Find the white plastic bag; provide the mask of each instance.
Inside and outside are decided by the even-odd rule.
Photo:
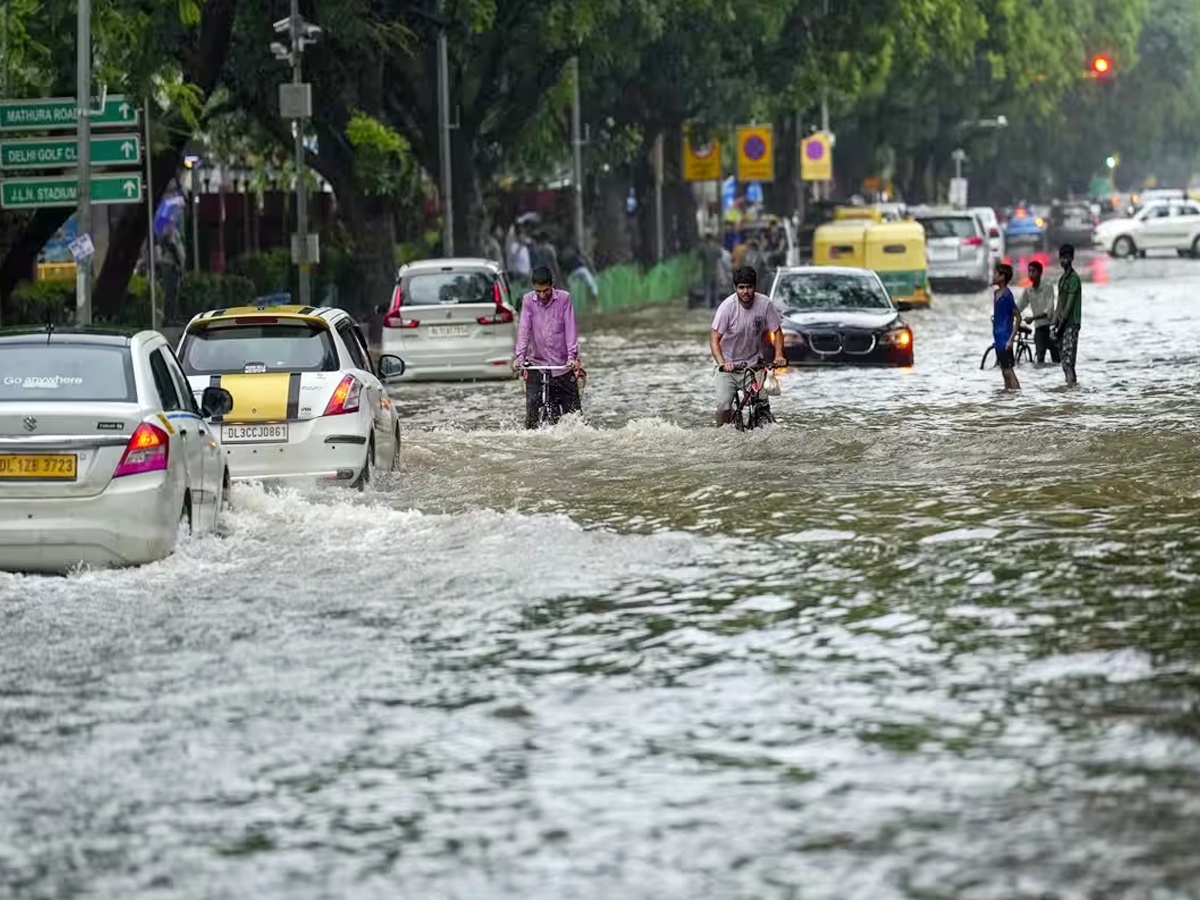
[[[764,373],[762,393],[768,396],[780,396],[781,390],[777,377],[773,368],[767,368]]]

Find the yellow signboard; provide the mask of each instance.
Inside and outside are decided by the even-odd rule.
[[[824,133],[816,133],[803,141],[801,148],[801,176],[803,181],[827,181],[832,179],[832,153],[829,135]]]
[[[774,172],[773,157],[773,133],[771,125],[739,126],[737,134],[737,166],[738,180],[743,182],[754,181],[773,181]]]
[[[716,181],[721,179],[721,146],[719,141],[713,140],[706,144],[697,145],[692,142],[689,126],[685,125],[683,139],[683,171],[685,180],[690,182],[703,181]]]

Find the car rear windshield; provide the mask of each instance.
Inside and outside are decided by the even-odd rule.
[[[218,324],[189,331],[183,343],[181,361],[186,374],[192,375],[271,372],[302,372],[335,371],[339,368],[336,349],[329,331],[318,323],[285,320],[271,324]]]
[[[44,340],[35,344],[5,344],[0,351],[0,401],[59,401],[136,402],[136,387],[128,347],[61,343],[48,343]]]
[[[402,287],[402,305],[406,307],[452,304],[494,303],[494,276],[487,271],[473,271],[439,272],[406,276]]]
[[[804,311],[822,309],[871,309],[884,310],[893,308],[889,297],[873,279],[865,276],[840,273],[796,273],[780,275],[774,298],[787,311]]]
[[[944,238],[962,238],[976,236],[977,232],[974,220],[967,217],[932,217],[918,219],[925,229],[927,238],[931,239]]]

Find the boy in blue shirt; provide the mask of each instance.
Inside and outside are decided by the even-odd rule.
[[[993,282],[995,289],[993,315],[993,329],[994,347],[998,364],[1001,369],[1006,389],[1012,391],[1021,389],[1015,373],[1015,363],[1013,351],[1013,345],[1020,323],[1020,313],[1009,286],[1014,274],[1011,265],[1001,263],[997,265]]]

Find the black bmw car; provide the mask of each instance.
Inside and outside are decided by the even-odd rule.
[[[914,361],[914,343],[912,330],[901,318],[885,287],[874,271],[858,268],[822,266],[779,269],[769,295],[782,316],[785,350],[789,362],[802,365],[861,365],[912,366]]]

